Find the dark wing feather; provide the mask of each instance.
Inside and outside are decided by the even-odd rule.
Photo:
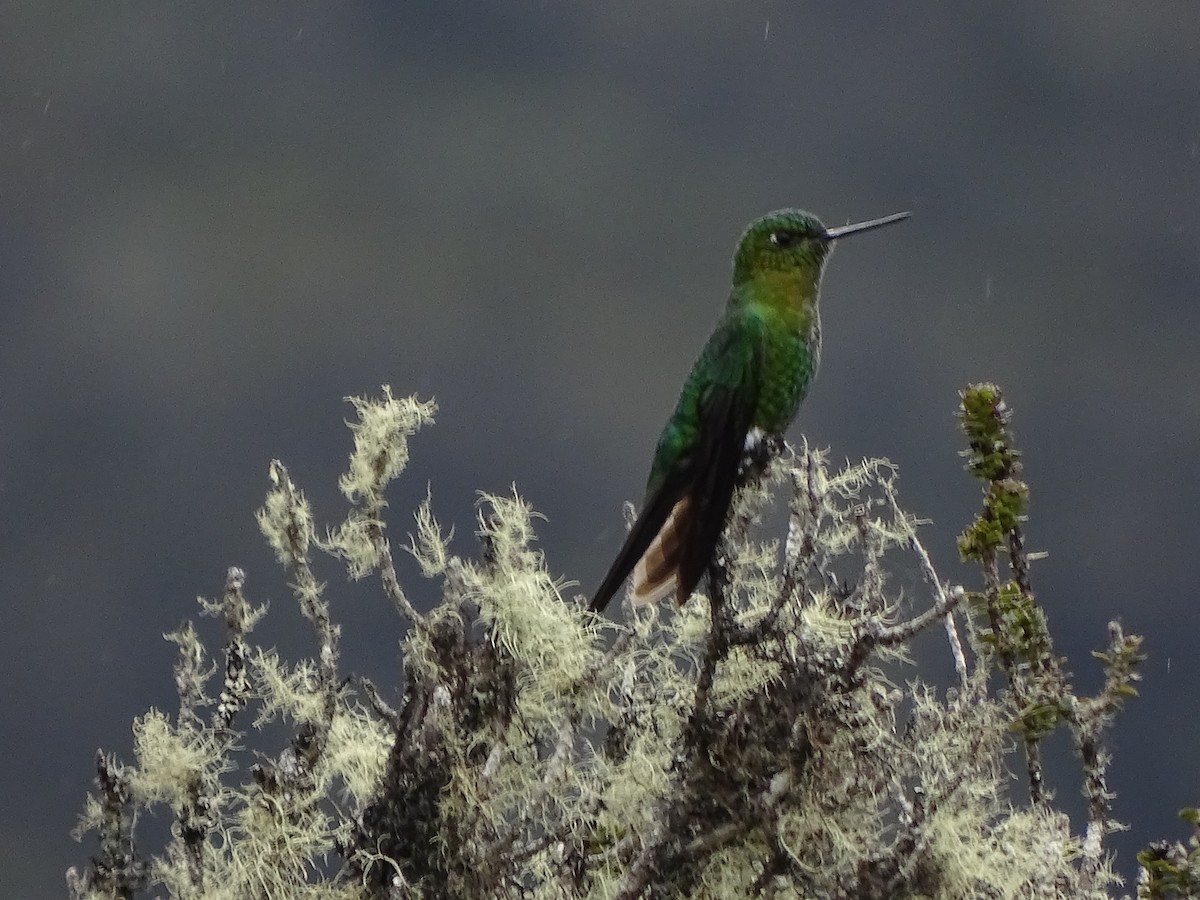
[[[682,605],[698,585],[712,560],[725,525],[737,480],[739,466],[754,413],[753,397],[758,392],[721,386],[713,389],[704,404],[694,478],[690,482],[686,494],[689,499],[686,538],[682,543],[678,570],[677,602]]]
[[[600,612],[605,608],[651,544],[683,493],[686,483],[687,469],[681,468],[669,474],[648,498],[617,556],[591,602],[589,609],[594,612]]]
[[[695,404],[696,437],[691,446],[671,459],[665,468],[657,458],[645,505],[589,607],[594,613],[603,610],[655,540],[681,500],[687,500],[673,524],[681,539],[671,543],[675,551],[667,561],[676,571],[678,603],[684,603],[703,577],[722,533],[736,483],[738,469],[759,394],[762,365],[762,335],[757,318],[728,321],[714,333],[685,385],[679,415],[690,398]]]

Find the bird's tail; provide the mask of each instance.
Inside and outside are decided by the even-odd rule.
[[[650,605],[676,590],[679,582],[679,571],[683,556],[683,549],[689,530],[690,499],[685,497],[675,504],[661,528],[633,570],[633,600],[636,605]],[[686,598],[677,598],[681,604]]]
[[[675,513],[688,499],[681,500],[682,485],[672,478],[648,497],[645,505],[626,538],[625,542],[596,593],[589,607],[592,612],[601,612],[609,603],[631,572],[642,565],[643,558],[655,547],[663,543],[663,531],[671,531],[670,545],[674,548],[668,556],[678,558],[680,542],[686,534],[686,530],[679,530],[684,520]],[[664,576],[659,571],[664,563],[654,566],[656,576],[652,579],[657,585]],[[656,559],[664,555],[659,553]]]

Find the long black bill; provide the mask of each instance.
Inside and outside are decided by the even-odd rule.
[[[828,240],[836,240],[852,234],[861,233],[898,222],[910,217],[911,213],[906,211],[858,223],[845,225],[826,229],[825,235]]]

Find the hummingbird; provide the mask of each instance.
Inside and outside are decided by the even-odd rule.
[[[740,238],[733,260],[732,285],[723,314],[688,375],[676,406],[657,443],[641,511],[590,604],[592,612],[602,611],[632,572],[634,604],[652,604],[674,591],[679,606],[686,602],[708,569],[723,531],[744,455],[759,453],[769,440],[778,442],[795,417],[817,371],[822,341],[818,303],[822,272],[836,241],[904,220],[908,211],[830,229],[811,213],[791,208],[773,211],[751,222]]]

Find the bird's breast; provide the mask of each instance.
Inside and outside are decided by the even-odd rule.
[[[820,347],[819,323],[814,323],[815,327],[809,328],[803,335],[794,331],[778,329],[768,332],[763,349],[764,370],[754,424],[768,433],[782,433],[788,428],[808,390],[819,363]]]

